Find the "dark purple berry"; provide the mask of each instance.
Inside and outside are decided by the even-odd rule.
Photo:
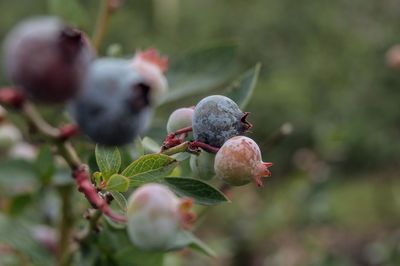
[[[105,145],[122,145],[132,141],[139,134],[145,130],[149,123],[153,110],[150,104],[150,92],[151,88],[145,83],[144,77],[132,68],[130,60],[111,58],[105,58],[94,61],[90,67],[83,83],[83,87],[78,96],[71,104],[71,111],[81,130],[95,142]]]
[[[35,100],[52,103],[59,103],[67,100],[74,96],[77,92],[88,65],[92,60],[94,54],[84,33],[67,26],[57,18],[51,17],[38,17],[23,21],[16,26],[8,35],[4,44],[5,58],[5,68],[9,77],[15,84],[26,92],[28,96]]]
[[[220,95],[212,95],[214,96],[209,96],[203,99],[196,105],[193,117],[192,125],[193,129],[193,135],[195,140],[217,147],[221,147],[224,143],[224,142],[232,137],[244,134],[251,126],[246,120],[247,114],[242,112],[236,103],[227,97]]]

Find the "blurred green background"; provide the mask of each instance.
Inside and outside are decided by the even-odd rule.
[[[104,55],[110,45],[119,44],[125,54],[133,54],[137,48],[156,47],[169,56],[172,61],[188,50],[217,43],[237,44],[237,52],[232,79],[259,61],[262,65],[259,82],[246,111],[252,112],[249,119],[254,125],[251,136],[261,145],[264,160],[274,162],[273,177],[267,180],[264,188],[259,189],[251,185],[234,189],[231,194],[232,204],[212,208],[196,231],[197,235],[216,249],[219,259],[210,259],[194,253],[183,252],[168,256],[167,265],[400,265],[400,140],[400,73],[390,69],[385,64],[385,54],[388,48],[400,41],[400,3],[396,0],[318,0],[241,0],[171,0],[135,1],[125,0],[123,6],[114,15],[101,50]],[[0,40],[17,21],[30,16],[55,12],[88,32],[92,32],[99,2],[95,0],[79,0],[83,8],[76,10],[65,0],[61,9],[55,3],[64,1],[0,0]],[[206,93],[162,106],[154,122],[156,127],[164,129],[167,115],[177,107],[194,105]],[[292,134],[272,146],[270,138],[285,122],[293,126]],[[158,138],[166,132],[153,132],[151,136]],[[1,71],[0,84],[8,84]]]

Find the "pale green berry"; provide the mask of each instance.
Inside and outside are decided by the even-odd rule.
[[[190,167],[192,171],[193,176],[200,179],[204,180],[208,180],[212,179],[215,175],[214,165],[215,155],[215,154],[210,153],[203,151],[198,155],[191,155],[190,162]]]
[[[129,237],[132,243],[139,248],[144,250],[163,251],[168,250],[175,239],[180,228],[181,222],[181,218],[179,210],[180,200],[166,187],[159,184],[146,184],[136,190],[129,198],[127,214],[128,218],[127,228]]]
[[[192,108],[180,108],[171,113],[171,114],[168,119],[167,126],[167,132],[170,133],[176,132],[178,130],[184,128],[193,126],[192,125],[192,119],[194,111],[194,109]]]

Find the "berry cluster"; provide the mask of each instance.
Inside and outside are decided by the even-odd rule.
[[[204,98],[196,105],[193,112],[191,108],[182,108],[178,109],[171,114],[168,120],[167,131],[170,132],[175,128],[176,132],[169,135],[165,141],[164,146],[169,147],[180,144],[188,131],[193,130],[193,141],[190,142],[190,147],[196,149],[200,148],[205,150],[196,155],[192,155],[190,161],[190,166],[194,176],[204,180],[208,180],[215,176],[219,178],[228,184],[234,186],[244,185],[252,181],[258,186],[262,186],[262,177],[272,175],[268,169],[273,164],[262,162],[261,152],[257,144],[250,138],[243,136],[252,126],[246,119],[249,113],[242,112],[237,104],[229,98],[221,95],[213,95]],[[183,125],[185,128],[181,130],[176,130],[175,125]],[[182,137],[181,132],[185,133]]]
[[[167,59],[160,56],[156,50],[152,49],[137,52],[133,59],[100,58],[96,59],[95,54],[86,35],[82,32],[66,25],[56,17],[39,17],[21,22],[8,35],[5,42],[5,69],[12,82],[32,100],[47,103],[60,103],[69,102],[71,114],[78,124],[82,132],[95,142],[105,145],[122,145],[132,141],[139,134],[144,131],[149,124],[153,109],[167,89],[167,82],[164,74],[168,65]]]
[[[36,102],[51,104],[67,104],[69,113],[78,125],[79,129],[94,142],[107,146],[120,146],[131,142],[149,126],[154,109],[167,91],[168,86],[165,74],[168,67],[168,60],[153,49],[138,51],[132,59],[113,58],[109,57],[98,58],[85,33],[71,27],[54,17],[38,17],[21,22],[8,35],[5,42],[5,68],[9,78],[17,89],[4,89],[0,91],[0,101],[20,109],[43,134],[50,138],[71,168],[79,191],[84,194],[93,207],[114,220],[122,223],[127,222],[127,232],[132,243],[145,250],[168,250],[177,248],[176,243],[183,229],[186,229],[195,218],[195,214],[190,211],[193,201],[189,199],[180,199],[165,186],[158,184],[146,184],[135,190],[129,198],[126,216],[114,213],[109,206],[107,197],[98,192],[104,189],[105,179],[96,186],[91,182],[88,167],[81,162],[67,139],[76,133],[76,127],[68,125],[58,129],[47,124],[27,102],[26,98]],[[204,98],[193,107],[178,109],[171,114],[167,123],[167,136],[160,151],[166,156],[181,152],[191,152],[190,167],[194,176],[203,180],[209,180],[215,176],[229,185],[238,186],[253,182],[262,187],[262,177],[270,176],[269,168],[273,163],[263,163],[260,150],[254,141],[243,135],[253,126],[246,120],[249,113],[241,111],[238,105],[228,97],[220,95],[213,95]],[[8,137],[13,128],[7,128],[4,123],[0,128],[0,147],[15,140]],[[4,113],[0,108],[0,124],[4,119]],[[14,138],[21,138],[18,134],[11,132]]]

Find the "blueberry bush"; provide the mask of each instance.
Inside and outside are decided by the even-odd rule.
[[[231,71],[226,65],[232,60],[232,45],[220,45],[204,48],[176,58],[163,55],[154,48],[144,50],[137,48],[134,55],[123,55],[117,45],[111,46],[105,55],[99,50],[111,15],[123,6],[120,1],[104,0],[101,5],[93,36],[56,16],[41,16],[25,19],[10,29],[4,41],[4,71],[9,83],[0,89],[1,118],[0,133],[2,154],[2,186],[8,188],[0,202],[0,249],[4,249],[0,262],[9,265],[163,265],[165,254],[180,250],[193,250],[210,257],[219,256],[211,247],[195,236],[195,227],[204,213],[214,205],[228,205],[231,186],[241,186],[253,182],[259,187],[263,187],[263,178],[270,176],[272,163],[263,163],[259,146],[246,135],[252,126],[248,119],[249,113],[244,111],[257,83],[260,67],[259,63],[230,81]],[[154,114],[159,108],[199,93],[210,95],[177,109],[163,123],[164,129],[152,127]],[[160,138],[146,136],[147,132],[158,132]],[[63,114],[53,114],[62,108]]]

